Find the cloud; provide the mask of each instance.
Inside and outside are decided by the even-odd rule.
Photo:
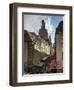
[[[51,42],[54,43],[55,35],[56,28],[55,28],[53,24],[50,24],[49,32],[49,36],[51,36]]]
[[[40,28],[41,28],[41,21],[44,20],[46,24],[46,28],[49,33],[50,21],[50,17],[49,16],[41,15],[24,15],[24,31],[25,29],[31,32],[33,32],[38,33]]]
[[[63,19],[62,16],[55,16],[41,15],[35,15],[31,14],[33,15],[28,15],[24,14],[24,30],[26,30],[30,32],[36,32],[34,33],[38,34],[39,30],[41,27],[41,21],[44,20],[45,22],[45,28],[47,29],[48,35],[49,36],[51,36],[51,40],[53,44],[55,42],[54,38],[55,40],[55,34],[56,28],[59,22]]]

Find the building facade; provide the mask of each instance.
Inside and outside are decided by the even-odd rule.
[[[56,29],[55,40],[55,51],[56,55],[57,67],[57,72],[59,72],[63,70],[63,21],[61,21]]]
[[[33,32],[29,32],[26,30],[24,30],[24,46],[25,50],[24,51],[25,57],[24,62],[27,67],[30,73],[31,68],[34,66],[39,66],[43,65],[41,62],[41,60],[45,57],[49,56],[50,54],[50,47],[48,43],[49,42],[47,42],[38,35],[37,35]]]

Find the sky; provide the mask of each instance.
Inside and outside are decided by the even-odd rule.
[[[44,20],[45,22],[45,28],[46,28],[48,33],[48,37],[51,36],[51,42],[54,43],[55,41],[54,40],[55,36],[55,32],[58,25],[60,21],[63,21],[63,16],[57,15],[59,16],[55,15],[57,16],[53,15],[33,15],[35,14],[32,15],[28,14],[24,14],[24,30],[26,30],[30,32],[36,32],[34,33],[38,34],[39,30],[41,27],[41,21]]]

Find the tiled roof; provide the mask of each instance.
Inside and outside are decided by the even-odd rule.
[[[33,32],[29,32],[26,30],[24,30],[24,41],[26,41],[37,42],[37,41],[40,42],[42,41],[42,38],[39,37],[39,35],[37,35]]]
[[[24,41],[32,41],[31,37],[30,36],[30,35],[27,30],[24,30]]]

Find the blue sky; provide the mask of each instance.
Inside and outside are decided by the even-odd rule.
[[[54,43],[55,33],[57,27],[60,21],[63,21],[63,16],[50,16],[51,29],[51,31],[49,33],[50,37],[51,35],[52,43]]]
[[[63,16],[57,15],[59,16],[55,15],[57,16],[51,15],[29,15],[31,14],[28,15],[24,14],[24,30],[26,30],[30,32],[36,32],[34,33],[38,34],[39,30],[41,27],[41,21],[44,20],[45,22],[45,28],[47,29],[48,35],[49,36],[51,36],[51,40],[53,44],[54,43],[55,33],[57,27],[59,23],[59,22],[63,20]]]

